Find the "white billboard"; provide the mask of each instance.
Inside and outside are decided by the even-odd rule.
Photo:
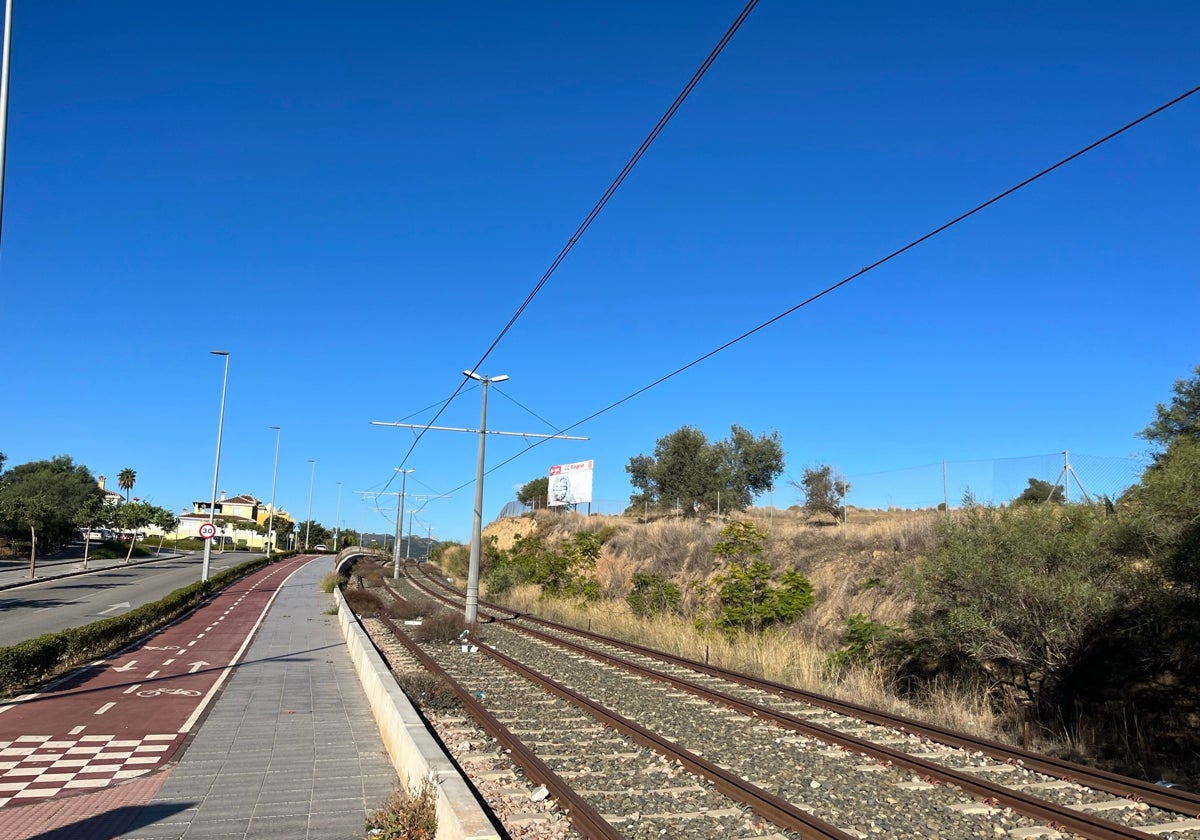
[[[548,506],[565,506],[592,502],[593,460],[549,467]]]

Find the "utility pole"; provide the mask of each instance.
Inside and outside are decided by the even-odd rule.
[[[464,616],[465,623],[471,628],[478,623],[478,594],[480,569],[483,491],[483,481],[485,470],[485,443],[487,434],[528,438],[576,440],[589,440],[585,437],[575,437],[558,434],[552,435],[517,432],[490,431],[486,428],[487,392],[489,384],[505,381],[509,378],[506,374],[489,378],[472,371],[463,371],[463,375],[480,382],[482,386],[481,420],[479,429],[473,429],[431,426],[393,422],[371,421],[372,425],[417,429],[477,433],[479,438],[472,534]]]

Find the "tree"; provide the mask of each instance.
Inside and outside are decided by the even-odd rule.
[[[113,510],[114,519],[119,529],[128,533],[128,548],[125,563],[130,562],[138,532],[154,521],[160,509],[146,502],[134,501],[120,505]]]
[[[305,521],[299,523],[300,530],[298,535],[301,543],[310,549],[317,544],[332,545],[333,533],[316,521]],[[279,532],[278,520],[276,531]]]
[[[1017,497],[1013,501],[1013,505],[1050,503],[1060,505],[1065,504],[1064,485],[1053,485],[1049,482],[1044,481],[1031,477],[1028,481],[1028,487]]]
[[[743,427],[733,425],[728,439],[710,443],[704,433],[695,427],[685,426],[657,440],[653,456],[635,455],[626,467],[632,486],[640,491],[630,496],[632,507],[651,505],[659,509],[680,505],[688,516],[704,507],[710,509],[739,510],[751,505],[754,496],[770,488],[783,469],[783,449],[778,433],[756,437]]]
[[[1168,407],[1160,403],[1156,407],[1156,419],[1141,432],[1138,436],[1166,450],[1173,442],[1184,439],[1200,441],[1200,365],[1197,365],[1194,376],[1189,379],[1179,379],[1174,384],[1175,395]]]
[[[549,476],[542,476],[528,482],[517,491],[517,500],[523,504],[535,509],[546,507],[549,484]]]
[[[791,481],[792,486],[801,491],[805,497],[803,508],[808,515],[830,514],[835,520],[840,520],[844,512],[844,500],[850,489],[850,484],[840,477],[834,478],[830,465],[822,465],[816,468],[805,468],[801,482]]]
[[[713,547],[713,554],[729,560],[729,568],[713,580],[719,587],[720,614],[715,624],[727,633],[744,630],[756,633],[774,624],[793,621],[814,603],[813,587],[808,579],[794,569],[784,570],[778,586],[772,585],[772,570],[770,565],[759,558],[767,536],[748,522],[732,521],[720,531],[720,539]]]
[[[31,541],[31,578],[34,574],[39,536],[49,546],[65,544],[73,534],[77,512],[87,499],[100,493],[94,478],[86,466],[75,464],[69,455],[61,455],[51,459],[18,465],[0,476],[0,517],[11,527],[28,531]]]
[[[126,502],[129,502],[129,494],[136,481],[136,471],[131,468],[127,467],[121,470],[118,475],[118,484],[126,493]]]
[[[85,533],[85,548],[83,560],[83,568],[87,569],[90,547],[91,534],[94,528],[106,526],[111,523],[114,508],[106,502],[100,493],[96,493],[85,500],[76,512],[73,521],[75,525],[83,529]]]
[[[178,528],[180,521],[171,510],[156,506],[152,524],[161,530],[160,539],[158,550],[160,552],[167,533],[174,531]]]

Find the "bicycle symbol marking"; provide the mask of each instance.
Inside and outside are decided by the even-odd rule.
[[[161,688],[156,688],[136,692],[138,697],[155,697],[161,694],[181,696],[199,696],[200,692],[195,690],[187,689]]]

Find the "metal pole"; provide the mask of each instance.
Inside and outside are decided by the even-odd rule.
[[[403,530],[403,520],[406,490],[406,482],[407,474],[416,470],[413,469],[405,470],[395,467],[395,471],[402,473],[402,489],[399,497],[393,547],[393,578],[397,580],[400,578],[400,540]]]
[[[210,351],[212,355],[224,356],[225,360],[221,402],[214,469],[208,521],[210,525],[214,524],[215,514],[215,505],[218,482],[220,457],[223,432],[223,418],[225,407],[229,365],[229,353],[225,351]],[[201,581],[207,581],[209,577],[212,538],[204,539],[204,548],[202,566]]]
[[[413,516],[415,512],[410,510],[409,513],[409,524],[408,533],[405,542],[405,558],[407,562],[411,557],[410,553],[413,525]]]
[[[306,520],[305,541],[305,552],[309,551],[309,541],[311,529],[311,508],[312,504],[313,488],[315,480],[315,459],[308,459],[309,463],[312,464],[310,479],[310,491],[308,497],[308,503]]]
[[[482,402],[475,491],[473,517],[472,538],[470,550],[464,619],[467,625],[473,626],[477,623],[478,615],[479,581],[480,573],[483,490],[485,459],[488,378],[482,378]]]
[[[6,0],[5,7],[4,32],[2,64],[0,68],[0,234],[2,232],[5,162],[9,92],[13,6],[13,0]]]
[[[342,487],[342,482],[337,482],[338,488],[338,498],[335,518],[334,549],[335,554],[340,550],[338,541],[340,532],[340,511]]]
[[[273,473],[272,488],[269,511],[269,520],[267,536],[267,559],[270,559],[272,551],[274,539],[274,533],[273,522],[275,506],[279,452],[279,448],[281,433],[281,427],[273,426],[271,428],[277,431],[277,443],[275,453]]]

